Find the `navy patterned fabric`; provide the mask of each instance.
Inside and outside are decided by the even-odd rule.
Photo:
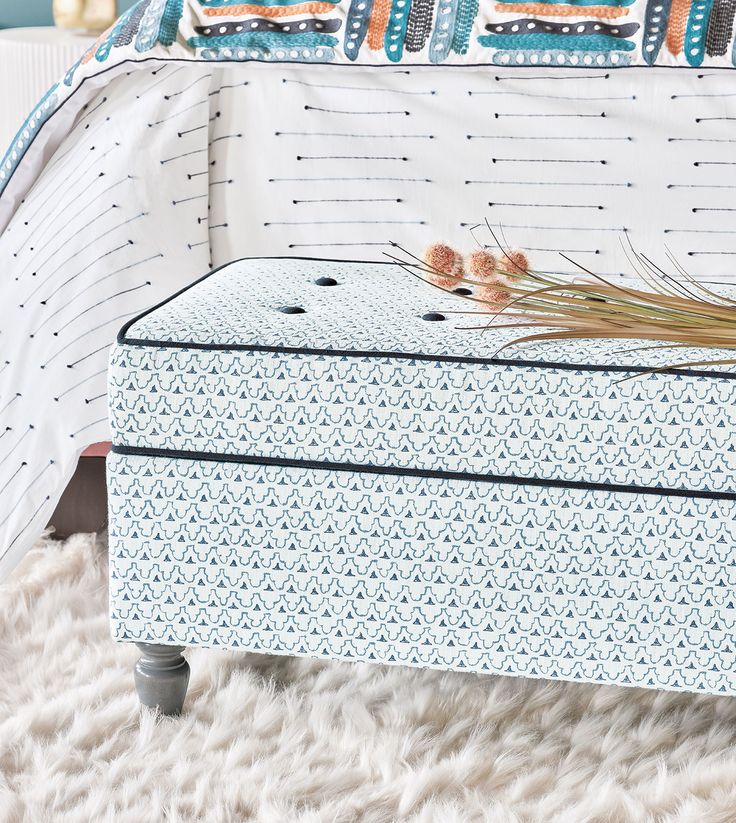
[[[468,307],[463,298],[442,293],[392,265],[259,258],[232,264],[126,326],[112,351],[109,392],[114,448],[109,463],[112,628],[115,639],[240,648],[268,652],[736,694],[734,655],[735,590],[733,456],[734,371],[683,370],[619,380],[658,363],[658,352],[620,353],[621,343],[527,347],[492,357],[503,337],[461,328],[468,320],[450,313]]]
[[[736,694],[734,635],[736,570],[733,559],[735,503],[731,502],[381,475],[113,454],[109,464],[112,633],[115,639],[240,648],[269,653],[374,661],[508,674]]]
[[[642,345],[612,341],[517,346],[493,356],[516,332],[467,330],[479,320],[457,313],[476,309],[476,304],[427,285],[396,265],[258,258],[229,265],[150,314],[132,323],[110,356],[110,414],[114,440],[118,445],[219,454],[277,456],[290,459],[349,463],[711,492],[735,491],[736,455],[731,438],[736,410],[736,372],[733,367],[716,374],[696,371],[648,375],[620,383],[622,378],[667,362],[669,351],[642,351]],[[433,313],[446,318],[438,323],[422,319]],[[333,286],[316,285],[321,277],[336,282]],[[284,308],[302,309],[303,313],[285,314]],[[692,351],[693,358],[715,355]]]

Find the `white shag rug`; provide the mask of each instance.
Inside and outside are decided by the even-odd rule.
[[[428,823],[727,823],[736,822],[736,699],[434,672],[360,664],[331,663],[202,650],[190,651],[192,677],[183,717],[166,720],[138,708],[131,676],[136,650],[112,643],[107,629],[106,547],[92,536],[78,535],[65,543],[42,543],[0,591],[0,822],[5,823],[121,823],[265,821],[269,823],[388,823],[395,820]]]

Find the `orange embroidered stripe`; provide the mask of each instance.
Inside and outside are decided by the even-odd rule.
[[[268,7],[250,4],[244,4],[235,6],[217,7],[208,7],[203,9],[205,16],[224,16],[257,15],[261,17],[282,17],[303,14],[319,14],[334,11],[336,7],[334,3],[314,1],[288,6],[282,6]]]
[[[367,45],[370,50],[375,51],[383,49],[384,45],[384,38],[390,14],[391,6],[391,0],[374,0],[374,2],[367,33]]]
[[[629,14],[629,7],[599,6],[588,6],[584,7],[569,5],[552,5],[548,3],[496,3],[495,10],[499,12],[519,13],[530,14],[541,17],[561,17],[582,16],[603,19],[612,19]]]
[[[682,53],[683,49],[688,18],[691,4],[691,0],[672,0],[667,31],[666,44],[670,53],[676,56]]]

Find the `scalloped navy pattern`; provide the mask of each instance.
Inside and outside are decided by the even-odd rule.
[[[115,640],[236,648],[266,653],[368,661],[512,675],[730,694],[736,694],[736,662],[734,650],[736,571],[733,556],[734,503],[362,474],[113,454],[109,460],[111,625]]]
[[[669,487],[705,491],[736,490],[736,446],[733,442],[736,377],[733,368],[717,379],[703,374],[655,374],[620,383],[621,373],[585,370],[589,365],[652,368],[666,353],[645,351],[621,355],[622,341],[515,347],[503,353],[509,360],[494,362],[495,351],[514,333],[469,331],[456,328],[468,323],[456,314],[454,322],[427,322],[426,315],[476,307],[459,296],[442,294],[394,265],[281,259],[259,259],[230,264],[131,326],[125,336],[144,345],[119,342],[110,355],[109,406],[114,442],[119,445],[222,454],[274,455],[290,459],[345,462],[571,481]],[[471,353],[481,362],[446,362],[445,357],[462,358]],[[326,275],[338,282],[328,289],[314,283]],[[186,348],[188,342],[225,348],[212,350]],[[257,347],[252,351],[227,350],[232,345]],[[303,313],[284,313],[284,307],[303,309]]]
[[[643,350],[621,355],[621,342],[526,347],[500,362],[492,357],[500,339],[421,319],[467,305],[460,296],[440,294],[395,266],[296,259],[253,259],[230,264],[128,325],[112,352],[108,388],[115,452],[109,461],[112,628],[116,639],[188,645],[221,646],[265,652],[720,693],[736,694],[736,558],[734,548],[736,452],[733,443],[736,372],[660,373],[617,384],[621,370],[655,365],[662,353]]]

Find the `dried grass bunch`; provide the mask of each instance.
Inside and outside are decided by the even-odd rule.
[[[609,281],[577,263],[565,254],[560,255],[582,272],[577,279],[534,271],[523,251],[507,249],[498,239],[490,225],[486,224],[495,245],[480,247],[465,257],[445,244],[434,244],[428,248],[422,260],[401,249],[411,259],[391,258],[413,274],[445,291],[461,294],[472,304],[464,314],[484,316],[485,320],[477,329],[520,329],[520,336],[500,347],[499,351],[518,343],[586,339],[651,340],[651,348],[691,348],[736,349],[736,300],[714,292],[688,274],[668,250],[668,259],[676,274],[669,273],[629,245],[624,250],[635,274],[648,288],[633,287]],[[736,352],[733,358],[702,359],[669,365],[736,365]]]

